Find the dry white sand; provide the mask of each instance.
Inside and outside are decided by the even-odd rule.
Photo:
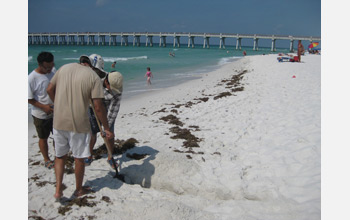
[[[106,164],[106,157],[95,161],[86,169],[84,183],[91,186],[95,192],[86,197],[84,206],[80,207],[76,204],[60,203],[54,201],[55,183],[54,171],[44,168],[33,126],[29,124],[28,187],[28,216],[40,216],[46,219],[212,219],[230,219],[309,220],[321,218],[321,55],[304,55],[301,63],[280,63],[276,61],[277,55],[245,57],[238,61],[225,65],[213,72],[205,74],[201,79],[193,80],[180,85],[122,101],[121,109],[116,122],[116,138],[123,140],[134,138],[138,141],[136,147],[121,155],[116,156],[121,164],[121,173],[125,175],[125,183],[113,178],[114,171]],[[184,147],[184,139],[172,139],[175,135],[173,127],[187,130],[198,143],[199,147]],[[74,174],[65,174],[63,183],[67,186],[63,193],[69,201],[75,189]],[[177,126],[159,118],[174,115],[183,125]],[[141,160],[130,159],[126,154],[148,154]],[[232,77],[244,72],[239,81],[231,81]],[[50,140],[50,154],[53,159],[52,140]],[[104,141],[99,137],[95,149]],[[66,208],[64,215],[58,213],[61,208]],[[224,91],[228,95],[218,98]]]

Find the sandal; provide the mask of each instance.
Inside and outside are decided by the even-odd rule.
[[[45,167],[49,169],[52,169],[54,166],[54,161],[46,161],[44,164]]]
[[[85,166],[87,166],[91,165],[91,164],[93,160],[92,158],[85,158],[84,160]]]
[[[114,169],[113,160],[111,159],[109,160],[107,160],[107,161],[111,167],[112,168]],[[119,165],[118,164],[114,159],[116,167],[118,168]]]

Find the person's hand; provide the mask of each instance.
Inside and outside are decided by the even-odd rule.
[[[114,133],[108,130],[105,130],[103,134],[104,136],[102,137],[106,137],[108,139],[113,139],[114,137]]]
[[[53,105],[49,104],[45,105],[44,105],[42,109],[47,115],[48,115],[52,114],[54,110],[53,109]]]

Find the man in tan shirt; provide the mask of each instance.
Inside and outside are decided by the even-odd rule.
[[[71,149],[75,162],[75,169],[76,187],[75,196],[80,196],[89,193],[90,189],[82,186],[85,168],[84,158],[90,156],[89,146],[90,136],[90,126],[88,116],[88,108],[91,98],[97,115],[103,126],[108,139],[114,138],[114,134],[110,130],[107,120],[106,114],[106,110],[103,104],[104,93],[102,84],[100,79],[90,67],[91,63],[87,56],[87,59],[81,59],[80,64],[76,63],[66,64],[59,69],[48,85],[47,92],[54,103],[54,108],[53,131],[55,143],[56,158],[55,162],[56,184],[56,192],[54,196],[57,200],[63,196],[62,189],[62,184],[65,167],[65,162],[68,153]]]

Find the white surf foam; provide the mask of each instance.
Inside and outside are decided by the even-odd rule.
[[[104,61],[107,62],[122,61],[137,60],[144,59],[148,59],[148,57],[146,56],[140,56],[136,57],[103,57]]]
[[[78,62],[79,58],[63,58],[63,60],[77,60]]]
[[[231,62],[240,58],[242,57],[225,57],[227,58],[222,58],[218,61],[218,65],[223,65]]]

